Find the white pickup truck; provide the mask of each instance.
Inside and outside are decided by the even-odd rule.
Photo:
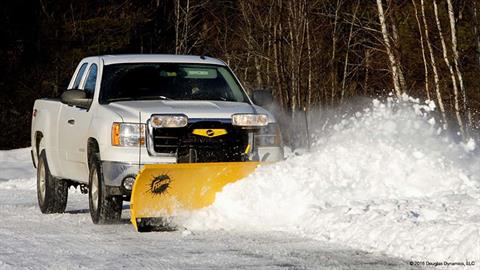
[[[271,113],[253,103],[263,106],[271,103],[272,97],[267,91],[254,91],[250,100],[238,79],[224,62],[213,58],[200,56],[156,55],[110,55],[84,58],[79,64],[66,90],[59,99],[38,99],[34,105],[31,132],[32,158],[37,170],[37,191],[39,207],[43,213],[60,213],[65,211],[69,186],[79,186],[83,193],[88,193],[90,213],[94,223],[107,223],[120,219],[123,201],[129,200],[132,187],[138,172],[144,164],[173,163],[260,161],[275,161],[283,159],[282,141],[279,127]]]

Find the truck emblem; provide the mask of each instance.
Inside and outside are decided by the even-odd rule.
[[[207,137],[211,138],[221,136],[227,134],[227,131],[224,129],[194,129],[192,133],[196,135]]]
[[[162,174],[158,176],[154,176],[150,184],[150,192],[154,195],[160,195],[166,192],[167,192],[168,189],[172,181],[170,177],[166,174]]]

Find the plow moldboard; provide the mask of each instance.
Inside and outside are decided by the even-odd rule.
[[[235,182],[251,174],[258,166],[260,162],[226,162],[224,163],[195,163],[173,164],[157,164],[145,165],[141,172],[137,176],[132,190],[131,201],[131,221],[135,228],[139,230],[137,223],[140,219],[165,218],[174,215],[175,211],[189,211],[202,208],[212,204],[214,202],[216,193],[222,190],[224,186],[230,183]]]

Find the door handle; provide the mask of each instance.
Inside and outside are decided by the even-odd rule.
[[[73,119],[71,119],[67,121],[69,123],[67,124],[74,125],[75,124],[75,120]]]

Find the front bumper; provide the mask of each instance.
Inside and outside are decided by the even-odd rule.
[[[130,194],[131,190],[126,190],[122,185],[125,178],[130,177],[136,178],[135,177],[142,169],[144,164],[132,163],[128,163],[112,161],[103,161],[102,164],[103,176],[105,184],[109,188],[111,195],[126,195]]]

